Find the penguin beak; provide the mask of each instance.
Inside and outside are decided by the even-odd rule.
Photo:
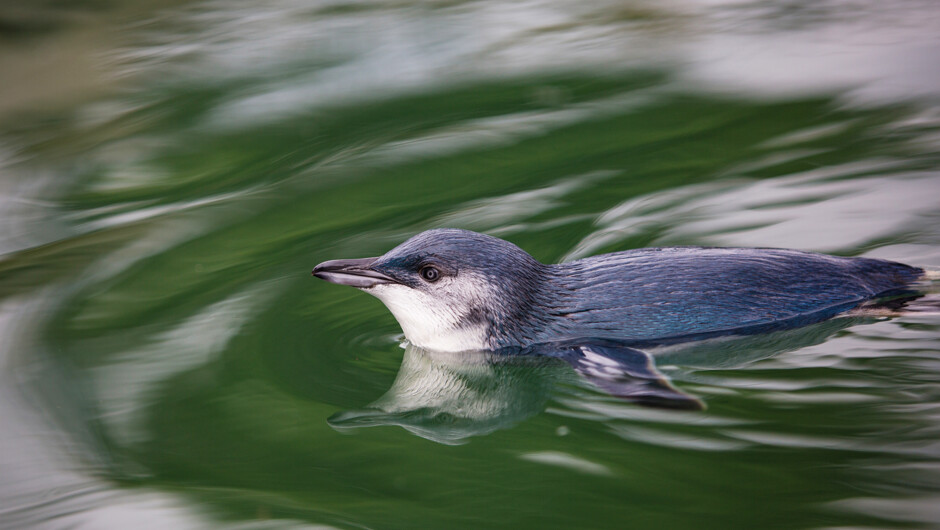
[[[312,275],[332,283],[351,286],[362,289],[370,288],[381,284],[396,283],[394,279],[370,268],[378,258],[371,257],[369,258],[334,260],[324,262],[316,266],[312,271]]]

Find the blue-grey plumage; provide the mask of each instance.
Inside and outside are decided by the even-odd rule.
[[[513,347],[575,339],[607,339],[638,345],[667,343],[730,334],[746,334],[794,327],[825,320],[882,297],[909,293],[925,272],[920,268],[878,259],[840,257],[783,249],[682,247],[641,249],[601,255],[556,265],[542,264],[514,244],[497,238],[465,230],[441,229],[422,232],[378,258],[328,261],[315,267],[313,274],[331,282],[355,286],[380,298],[397,318],[410,342],[425,348],[451,351]]]

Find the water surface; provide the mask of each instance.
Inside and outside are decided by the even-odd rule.
[[[939,11],[932,2],[710,2],[638,3],[500,2],[269,2],[153,0],[146,2],[41,2],[0,14],[0,330],[0,527],[311,528],[926,528],[940,525],[940,320],[936,314],[834,321],[788,332],[664,352],[658,365],[683,390],[708,403],[701,413],[648,409],[611,397],[552,359],[494,359],[482,353],[456,357],[402,346],[398,325],[380,302],[361,293],[310,279],[311,266],[328,259],[378,255],[422,229],[444,226],[479,230],[511,240],[546,263],[650,245],[768,246],[885,258],[940,269]]]

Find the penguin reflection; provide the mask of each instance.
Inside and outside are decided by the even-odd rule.
[[[661,407],[694,409],[703,407],[701,401],[674,388],[662,374],[646,361],[650,358],[623,354],[625,348],[592,346],[587,354],[577,345],[540,349],[461,352],[457,353],[432,351],[408,344],[396,379],[385,394],[364,409],[337,413],[328,420],[338,431],[377,426],[399,426],[423,438],[445,444],[459,444],[470,438],[509,428],[542,411],[552,396],[571,386],[593,387],[601,400],[605,394],[626,401]],[[683,367],[670,370],[671,375],[680,378],[695,371],[740,367],[778,354],[821,343],[845,328],[864,322],[872,322],[873,318],[843,318],[801,328],[762,335],[721,338],[654,349],[653,355],[659,363]]]

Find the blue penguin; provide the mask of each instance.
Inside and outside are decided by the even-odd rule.
[[[639,345],[694,340],[729,334],[748,334],[790,328],[828,319],[877,299],[914,293],[913,287],[924,275],[923,269],[885,260],[841,257],[783,249],[686,247],[648,248],[606,254],[555,265],[542,264],[514,244],[491,236],[459,229],[436,229],[420,233],[378,258],[327,261],[313,268],[313,275],[330,282],[356,287],[379,298],[391,310],[411,344],[437,351],[488,350],[576,339],[609,339]]]
[[[627,376],[664,383],[646,352],[649,347],[730,335],[746,335],[788,329],[816,323],[883,300],[917,296],[917,283],[926,276],[923,269],[891,261],[857,257],[840,257],[786,249],[691,247],[646,248],[605,254],[560,264],[543,264],[509,241],[460,229],[436,229],[419,233],[380,257],[327,261],[313,268],[313,275],[329,282],[356,287],[379,298],[397,319],[408,341],[419,347],[439,351],[524,349],[564,357],[583,373],[611,377]]]

